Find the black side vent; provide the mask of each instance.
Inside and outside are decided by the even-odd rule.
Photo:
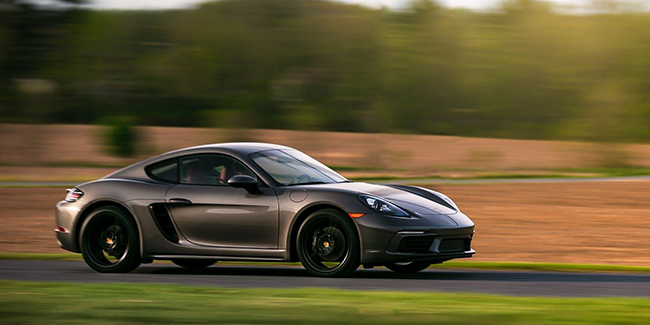
[[[179,239],[178,235],[172,221],[168,210],[164,204],[153,204],[149,206],[149,208],[152,216],[158,228],[163,235],[168,240],[174,243],[178,243]]]
[[[396,251],[406,253],[425,253],[429,251],[432,244],[435,238],[432,236],[409,236],[411,237],[406,237],[401,240]]]

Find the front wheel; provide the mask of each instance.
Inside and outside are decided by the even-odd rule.
[[[92,211],[82,226],[80,242],[82,255],[86,263],[95,271],[105,273],[124,273],[129,272],[137,268],[141,262],[139,251],[139,239],[137,229],[135,224],[131,217],[127,215],[124,211],[116,207],[108,206]]]
[[[412,261],[410,262],[401,262],[389,263],[385,264],[385,267],[397,273],[415,273],[424,270],[430,266],[432,262],[416,261]]]
[[[356,229],[350,219],[338,210],[326,209],[315,212],[305,219],[298,232],[297,245],[298,256],[305,269],[313,275],[324,277],[334,277],[347,275],[355,271],[360,264],[359,241]]]
[[[200,269],[208,267],[213,265],[218,262],[216,261],[218,260],[210,259],[172,259],[171,261],[175,264],[181,267],[191,269]]]

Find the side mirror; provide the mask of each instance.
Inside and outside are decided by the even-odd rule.
[[[257,179],[248,175],[236,175],[232,177],[227,181],[230,187],[237,188],[241,188],[245,189],[248,193],[253,194],[262,194],[262,193],[257,184]]]

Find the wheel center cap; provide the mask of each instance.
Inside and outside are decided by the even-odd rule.
[[[109,231],[104,234],[103,238],[105,238],[105,239],[102,246],[107,250],[110,250],[115,248],[117,244],[118,240],[117,236],[114,232]]]
[[[331,254],[335,246],[335,242],[333,238],[328,234],[325,234],[316,239],[316,243],[315,247],[320,255],[326,255]]]
[[[330,262],[340,262],[344,260],[346,255],[348,245],[345,236],[342,231],[334,226],[326,226],[314,232],[311,242],[310,258],[315,258],[315,263]]]
[[[100,234],[100,243],[103,250],[110,252],[115,249],[122,245],[120,238],[120,228],[115,226],[111,226]]]

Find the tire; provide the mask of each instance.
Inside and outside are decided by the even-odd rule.
[[[206,268],[213,265],[218,262],[216,261],[218,260],[210,259],[172,259],[171,261],[178,266],[189,269],[199,269]]]
[[[313,275],[321,277],[338,277],[348,275],[355,271],[360,265],[360,246],[356,228],[351,220],[341,212],[331,209],[325,209],[314,212],[306,218],[300,227],[297,238],[297,251],[299,259],[306,270]]]
[[[397,273],[414,273],[419,272],[428,268],[432,263],[424,261],[410,261],[412,262],[394,263],[389,263],[385,264],[385,267]]]
[[[134,270],[141,264],[139,238],[137,228],[131,216],[126,213],[121,209],[111,206],[106,206],[98,208],[90,213],[82,225],[80,243],[81,252],[84,260],[93,270],[103,273],[126,273]]]

